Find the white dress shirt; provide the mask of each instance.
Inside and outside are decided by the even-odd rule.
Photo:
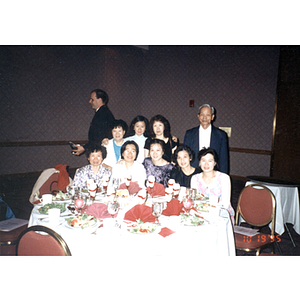
[[[211,133],[212,128],[210,124],[207,129],[203,129],[203,128],[200,124],[199,129],[199,150],[200,150],[205,147],[206,148],[210,147]]]

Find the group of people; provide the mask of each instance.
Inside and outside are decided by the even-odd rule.
[[[167,187],[169,179],[172,178],[182,186],[196,188],[198,193],[208,197],[212,195],[217,196],[220,202],[227,208],[233,217],[234,212],[230,203],[231,186],[228,174],[228,149],[227,134],[211,124],[215,116],[214,108],[207,103],[199,107],[198,116],[200,125],[186,131],[183,145],[179,144],[177,137],[171,135],[171,129],[169,121],[163,115],[157,115],[151,118],[150,122],[143,116],[139,115],[133,119],[129,127],[124,120],[115,120],[107,106],[108,102],[108,95],[102,90],[91,91],[90,103],[96,112],[89,129],[89,141],[85,146],[77,145],[77,150],[73,150],[74,155],[86,154],[89,164],[76,170],[73,185],[81,187],[85,187],[87,179],[93,179],[101,188],[103,176],[110,178],[110,183],[115,178],[120,178],[122,183],[130,175],[132,181],[137,183],[141,188],[145,188],[147,178],[151,175],[155,176],[155,181]]]

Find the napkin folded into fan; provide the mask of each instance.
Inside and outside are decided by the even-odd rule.
[[[166,227],[163,227],[159,233],[157,233],[164,237],[166,237],[176,232]]]
[[[169,216],[174,216],[172,215],[179,216],[182,211],[183,213],[183,204],[176,199],[172,199],[171,201],[167,203],[167,207],[164,211],[163,209],[162,215]]]
[[[143,189],[139,187],[138,183],[134,182],[130,182],[130,184],[128,188],[127,188],[125,183],[122,183],[119,187],[119,189],[128,189],[129,194],[131,195],[136,194],[141,190]]]
[[[137,204],[125,213],[124,219],[130,221],[135,222],[139,219],[143,222],[153,222],[155,221],[155,217],[152,214],[152,208],[147,206],[143,204]]]
[[[98,219],[111,218],[111,214],[109,214],[107,209],[107,205],[106,205],[102,203],[94,203],[87,207],[87,208],[85,212],[86,213],[95,217]]]
[[[147,187],[147,189],[146,189],[148,193],[151,197],[160,196],[165,196],[165,189],[164,185],[163,185],[159,183],[155,182],[153,188]]]

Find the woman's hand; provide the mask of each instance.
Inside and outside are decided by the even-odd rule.
[[[126,162],[122,159],[118,161],[117,164],[124,165],[125,163]]]
[[[109,141],[109,139],[107,138],[105,138],[103,139],[101,144],[104,146],[104,145],[108,145]]]

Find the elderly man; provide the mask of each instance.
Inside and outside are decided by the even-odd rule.
[[[114,117],[113,115],[107,106],[109,98],[106,92],[100,89],[96,89],[91,92],[89,102],[94,110],[95,110],[95,114],[90,125],[88,136],[89,141],[85,146],[77,145],[77,150],[72,150],[74,155],[79,155],[83,153],[89,147],[93,144],[100,144],[104,138],[112,138],[111,131],[111,126],[114,121]]]
[[[187,130],[184,139],[184,144],[190,147],[195,153],[196,157],[198,152],[204,147],[210,147],[214,148],[217,153],[219,158],[218,165],[220,171],[224,173],[229,174],[229,162],[228,145],[228,141],[227,134],[222,130],[221,130],[210,123],[214,120],[215,114],[214,108],[208,104],[204,104],[199,107],[198,114],[198,118],[200,122],[200,126],[195,127],[191,129]],[[198,167],[198,162],[196,158],[192,164],[193,167]]]

